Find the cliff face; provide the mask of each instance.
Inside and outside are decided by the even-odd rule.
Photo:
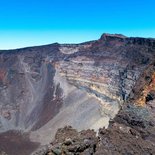
[[[48,143],[51,139],[50,134],[54,135],[57,129],[66,125],[71,125],[78,130],[91,128],[96,129],[103,126],[108,127],[109,119],[114,118],[123,103],[130,101],[139,105],[146,105],[148,94],[153,90],[154,92],[154,85],[149,82],[154,83],[155,39],[135,38],[129,38],[122,35],[117,35],[103,34],[99,40],[78,44],[53,44],[44,46],[27,48],[7,51],[0,51],[0,132],[4,132],[10,130],[20,130],[30,132],[31,140],[44,143]],[[149,78],[145,77],[146,71],[149,73]],[[42,137],[44,137],[44,141],[42,141]]]

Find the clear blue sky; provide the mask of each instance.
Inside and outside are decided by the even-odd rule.
[[[155,37],[155,0],[0,0],[0,49],[6,49],[23,47],[27,46],[47,44],[54,42],[67,43],[77,43],[90,40],[97,39],[99,38],[101,34],[105,32],[110,33],[121,33],[125,35],[130,36]]]

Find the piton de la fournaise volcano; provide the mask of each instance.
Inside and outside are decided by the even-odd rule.
[[[6,155],[121,155],[155,155],[155,39],[149,38],[128,37],[118,34],[103,34],[98,40],[90,41],[79,44],[62,44],[56,43],[48,45],[24,48],[13,50],[1,50],[0,53],[0,154]]]

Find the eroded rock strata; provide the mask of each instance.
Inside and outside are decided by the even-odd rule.
[[[130,38],[119,34],[113,35],[107,34],[103,34],[99,40],[78,44],[60,44],[56,43],[49,45],[4,51],[0,51],[0,132],[3,134],[11,130],[26,132],[30,135],[29,140],[33,142],[38,142],[42,145],[49,143],[53,139],[57,129],[69,125],[78,130],[94,129],[96,131],[100,128],[107,128],[109,124],[109,120],[113,119],[117,114],[120,108],[128,104],[142,106],[146,109],[151,116],[155,116],[154,96],[155,86],[154,81],[155,65],[155,40],[148,38]]]

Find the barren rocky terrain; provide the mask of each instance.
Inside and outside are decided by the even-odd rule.
[[[103,34],[99,40],[92,41],[79,44],[60,44],[56,43],[49,45],[12,50],[5,50],[0,51],[0,151],[9,155],[18,155],[41,154],[74,154],[145,154],[155,154],[155,131],[154,127],[155,113],[155,39],[147,38],[138,38],[128,37],[117,34],[113,35],[109,34]],[[68,140],[68,144],[66,146],[66,137]],[[69,133],[69,137],[64,135]],[[46,145],[53,141],[51,145]],[[56,149],[57,153],[52,152]],[[79,147],[81,144],[84,148]]]

